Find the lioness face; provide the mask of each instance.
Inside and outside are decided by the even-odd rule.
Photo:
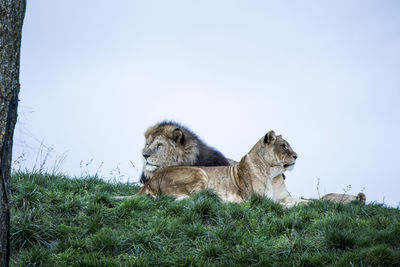
[[[266,150],[265,159],[269,158],[274,158],[276,166],[282,168],[282,171],[291,170],[294,168],[294,165],[297,158],[297,154],[292,149],[287,141],[283,139],[281,135],[275,137],[275,133],[273,131],[269,131],[265,137],[264,141],[266,144]]]

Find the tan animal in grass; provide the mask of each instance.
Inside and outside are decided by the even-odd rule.
[[[176,122],[170,121],[163,121],[148,128],[145,133],[145,145],[142,150],[143,160],[143,170],[141,175],[140,182],[144,184],[156,173],[167,167],[174,166],[232,166],[238,163],[235,161],[224,157],[224,155],[214,148],[210,147],[204,142],[192,131],[187,127]],[[282,174],[275,178],[278,183],[284,183],[285,176]]]
[[[189,196],[200,190],[208,188],[215,190],[223,201],[234,202],[241,202],[247,199],[254,193],[260,195],[269,197],[270,199],[287,207],[291,207],[299,203],[305,203],[309,201],[291,197],[286,188],[282,175],[285,171],[293,168],[297,157],[297,155],[292,149],[286,140],[280,136],[276,136],[274,131],[270,131],[258,141],[252,149],[235,166],[203,167],[199,167],[177,166],[165,168],[153,176],[140,190],[136,195],[143,195],[148,194],[152,196],[167,195],[173,195],[180,198]]]
[[[323,200],[340,203],[348,203],[352,201],[357,200],[364,204],[365,204],[366,200],[366,197],[364,193],[360,192],[357,196],[345,194],[342,194],[330,193],[322,197],[321,200]]]
[[[140,180],[143,184],[147,182],[157,172],[169,166],[226,166],[233,165],[237,162],[225,158],[223,154],[206,144],[193,132],[184,126],[172,121],[163,121],[148,128],[145,134],[145,145],[142,151],[143,159],[143,171]]]

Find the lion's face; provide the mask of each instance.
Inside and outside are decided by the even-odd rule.
[[[265,161],[273,159],[275,167],[281,167],[282,171],[291,170],[294,168],[294,165],[297,158],[297,154],[292,149],[287,141],[283,139],[281,135],[275,137],[275,132],[271,131],[266,134],[264,141],[266,145]]]
[[[181,155],[183,153],[182,148],[181,140],[183,137],[183,132],[179,129],[175,129],[170,131],[158,132],[154,134],[146,135],[146,140],[145,145],[142,151],[143,158],[144,162],[143,170],[147,177],[152,177],[154,172],[158,171],[166,167],[171,166],[175,166],[179,164]]]
[[[154,172],[163,168],[169,166],[173,165],[174,160],[169,155],[174,154],[173,149],[175,145],[167,138],[161,135],[154,137],[150,136],[146,140],[145,146],[142,151],[144,162],[144,170],[147,172]]]

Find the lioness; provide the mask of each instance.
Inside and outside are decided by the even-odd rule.
[[[187,128],[175,122],[168,121],[164,121],[149,128],[145,133],[146,142],[142,151],[143,159],[143,171],[141,177],[140,182],[145,183],[153,176],[155,172],[159,171],[166,167],[173,166],[227,166],[235,164],[236,162],[225,158],[224,155],[215,149],[208,146],[194,133]]]
[[[352,201],[357,200],[364,204],[365,204],[366,200],[366,197],[364,193],[360,192],[357,196],[345,194],[342,194],[330,193],[322,197],[321,200],[325,200],[333,202],[342,203],[348,203]]]
[[[270,131],[258,141],[248,154],[243,157],[240,162],[233,166],[207,167],[196,167],[180,166],[168,167],[157,173],[141,188],[137,195],[148,194],[154,196],[158,196],[162,194],[183,197],[189,196],[198,191],[206,188],[210,188],[216,191],[223,201],[234,202],[241,202],[247,199],[254,193],[268,197],[275,201],[287,207],[309,201],[291,197],[287,190],[281,174],[287,170],[291,170],[294,166],[297,155],[292,149],[286,140],[280,136],[276,136],[274,131]]]

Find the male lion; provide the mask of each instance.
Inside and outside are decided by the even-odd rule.
[[[357,196],[345,194],[342,194],[330,193],[322,197],[321,200],[323,200],[340,203],[348,203],[352,201],[357,200],[364,204],[365,204],[366,200],[366,197],[364,193],[360,192]]]
[[[294,166],[297,155],[292,149],[286,140],[280,136],[276,136],[274,131],[270,131],[258,141],[248,154],[243,157],[240,162],[233,166],[203,167],[174,166],[165,168],[153,176],[140,190],[137,195],[148,194],[154,196],[158,196],[162,194],[169,195],[174,195],[180,198],[189,196],[198,191],[206,188],[210,188],[216,191],[223,201],[234,202],[241,202],[247,199],[254,193],[268,197],[277,202],[287,207],[291,207],[299,203],[304,203],[309,201],[291,197],[286,188],[282,175],[287,170],[291,170]]]
[[[225,158],[223,154],[207,145],[195,134],[185,127],[175,122],[168,121],[164,121],[149,128],[145,133],[146,142],[142,152],[144,160],[143,169],[140,181],[143,184],[153,177],[154,173],[161,170],[166,167],[173,166],[229,166],[232,161]]]

